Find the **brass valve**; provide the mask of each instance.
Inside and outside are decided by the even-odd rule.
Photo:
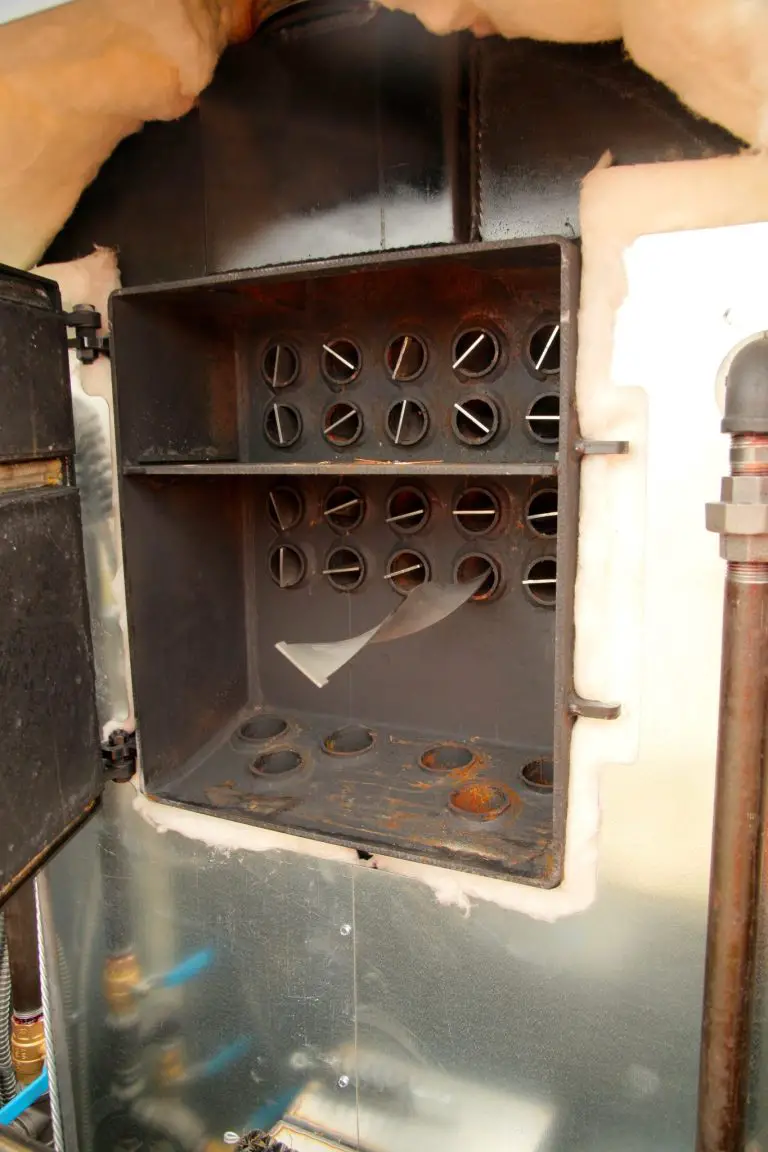
[[[118,1016],[130,1014],[135,1006],[137,988],[141,982],[141,973],[136,956],[132,952],[121,955],[109,957],[105,965],[103,979],[104,994],[111,1011]]]
[[[17,1079],[22,1084],[29,1084],[41,1073],[45,1057],[44,1025],[42,1015],[26,1018],[13,1015],[11,1023],[11,1050],[13,1063]]]

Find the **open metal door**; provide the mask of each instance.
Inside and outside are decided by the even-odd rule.
[[[37,867],[93,807],[103,783],[94,698],[94,677],[81,528],[80,501],[74,474],[74,435],[67,352],[67,324],[56,283],[0,265],[0,749],[0,902]]]

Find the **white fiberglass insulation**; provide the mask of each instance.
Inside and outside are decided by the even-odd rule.
[[[717,538],[704,530],[704,503],[718,498],[720,478],[727,469],[727,440],[720,432],[723,363],[736,344],[768,326],[768,299],[762,287],[768,251],[768,179],[768,160],[759,155],[735,158],[595,170],[586,180],[582,195],[583,269],[576,396],[583,433],[589,437],[630,440],[629,456],[586,458],[582,468],[576,613],[575,679],[582,696],[622,703],[622,718],[613,722],[579,720],[574,727],[564,883],[552,892],[381,856],[363,864],[353,851],[164,806],[139,795],[135,804],[159,831],[176,831],[222,849],[301,852],[406,875],[433,888],[437,901],[469,909],[479,899],[550,920],[585,909],[594,899],[601,869],[615,882],[654,894],[696,894],[708,867],[717,726],[723,575]]]
[[[249,35],[251,0],[75,0],[71,3],[0,27],[0,262],[27,268],[37,260],[71,213],[81,193],[120,140],[153,119],[174,119],[188,112],[212,76],[218,57],[229,42]]]
[[[38,258],[74,208],[80,194],[119,141],[151,119],[172,119],[187,112],[210,79],[222,49],[251,31],[255,8],[250,0],[74,0],[70,4],[0,27],[0,261],[28,268]],[[695,112],[719,123],[749,143],[762,148],[768,141],[768,8],[765,0],[387,0],[388,4],[415,12],[429,28],[440,32],[469,27],[481,35],[495,30],[506,36],[580,42],[622,39],[634,61],[668,86]]]

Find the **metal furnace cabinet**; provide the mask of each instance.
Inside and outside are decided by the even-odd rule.
[[[556,238],[408,251],[266,269],[115,293],[111,303],[111,339],[131,660],[143,788],[161,800],[256,825],[353,846],[364,859],[382,853],[549,887],[560,882],[570,729],[574,714],[611,715],[611,710],[572,693],[572,606],[576,551],[579,455],[622,447],[581,441],[573,403],[578,260],[574,244]],[[92,677],[78,520],[77,468],[66,387],[66,336],[95,356],[87,310],[65,316],[51,283],[5,270],[2,332],[12,352],[20,428],[6,430],[3,557],[15,624],[3,632],[12,653],[24,652],[21,715],[39,705],[30,683],[57,683],[45,702],[43,725],[28,717],[40,743],[35,810],[59,805],[15,843],[2,871],[9,887],[89,809],[102,786],[95,719],[88,708]],[[374,628],[410,600],[410,615],[387,644],[370,643],[321,688],[276,647],[282,643],[347,641]],[[465,603],[430,627],[429,608],[414,609],[427,587],[446,590],[471,584]],[[18,734],[15,709],[4,709],[4,733],[22,798],[30,747]],[[38,548],[41,585],[31,589],[25,575],[29,546]],[[55,394],[61,431],[41,423],[51,406]],[[114,735],[102,751],[109,770],[116,760]],[[44,463],[23,475],[15,461]],[[47,621],[43,645],[36,612]]]

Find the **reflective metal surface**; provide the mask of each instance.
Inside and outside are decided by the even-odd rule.
[[[65,1037],[57,1037],[69,1053],[78,1120],[80,1150],[108,1149],[137,1131],[195,1148],[199,1139],[220,1139],[225,1131],[270,1126],[280,1118],[316,1060],[325,1069],[330,1052],[354,1042],[354,995],[352,879],[348,868],[333,863],[300,861],[287,854],[222,852],[174,834],[160,835],[131,810],[132,785],[109,786],[101,812],[61,852],[47,874],[54,908],[46,929],[60,960],[54,966],[65,1007]],[[108,990],[116,956],[134,955],[140,981],[127,1014]],[[139,1042],[129,1053],[125,1040],[135,1013]]]
[[[704,923],[702,906],[654,898],[606,884],[594,910],[551,926],[483,904],[467,916],[455,908],[440,908],[425,886],[355,865],[320,861],[286,852],[223,852],[172,832],[161,836],[131,809],[131,785],[111,786],[104,804],[120,807],[119,824],[126,851],[116,855],[103,812],[48,867],[67,1035],[83,1150],[107,1148],[114,1121],[135,1101],[130,1123],[141,1128],[159,1098],[198,1118],[189,1130],[211,1138],[273,1123],[292,1109],[306,1125],[334,1130],[352,1147],[371,1150],[420,1147],[439,1130],[441,1148],[485,1147],[519,1124],[517,1150],[690,1149],[693,1133]],[[123,920],[143,978],[159,979],[189,956],[211,948],[211,966],[179,987],[155,987],[141,995],[142,1056],[133,1086],[126,1084],[101,982],[109,960],[102,914]],[[163,1077],[163,1023],[167,1040],[177,1025],[188,1077],[169,1087]],[[474,1132],[482,1134],[483,1144],[454,1143]]]
[[[646,498],[630,506],[635,552],[627,568],[643,610],[629,627],[607,627],[626,590],[613,587],[595,608],[601,631],[628,655],[616,678],[632,697],[615,744],[583,760],[587,789],[600,790],[599,885],[589,910],[550,923],[485,902],[446,907],[417,879],[289,852],[213,848],[175,832],[159,833],[131,808],[132,787],[109,788],[104,810],[48,867],[51,897],[46,929],[54,935],[66,1020],[57,1039],[70,1053],[81,1148],[135,1147],[138,1132],[183,1148],[283,1122],[294,1149],[309,1148],[309,1128],[367,1152],[480,1152],[690,1152],[694,1139],[717,695],[714,678],[692,674],[690,617],[708,669],[717,658],[721,568],[703,525],[703,504],[716,491],[721,471],[713,384],[716,367],[737,336],[755,330],[751,319],[721,320],[745,301],[731,290],[756,259],[745,250],[732,262],[694,237],[687,251],[673,235],[648,252],[640,310],[625,309],[617,344],[630,368],[621,382],[647,390],[649,442],[660,446],[653,470],[636,472]],[[359,74],[322,87],[328,47],[314,42],[310,94],[300,92],[301,70],[274,56],[268,100],[251,101],[261,47],[252,43],[225,63],[203,105],[202,121],[216,131],[201,146],[197,119],[170,126],[188,167],[158,160],[135,163],[170,128],[157,125],[123,146],[69,228],[69,244],[118,241],[129,282],[396,244],[450,238],[455,231],[446,207],[461,200],[449,177],[419,176],[411,213],[389,215],[371,145],[377,108]],[[539,148],[527,87],[518,101],[509,99],[481,150],[483,236],[518,234],[572,222],[577,181],[598,157],[573,144],[570,119],[555,108],[537,118],[559,126],[542,170],[519,156]],[[128,1062],[101,982],[106,971],[157,977],[136,999],[142,1030]],[[514,55],[526,50],[546,92],[568,106],[584,75],[580,59],[553,79],[538,63],[545,46],[488,46],[496,77],[521,78]],[[247,121],[297,99],[303,108],[287,135],[316,183],[294,188],[296,166],[260,147],[278,136],[272,120],[253,135]],[[324,102],[321,126],[338,123],[332,139],[351,160],[342,174],[336,148],[301,131],[307,100]],[[593,462],[605,481],[599,502],[616,505],[609,550],[627,521],[604,461]],[[211,949],[212,961],[186,982],[168,982],[168,974]],[[173,196],[173,173],[205,171],[205,231],[198,177]],[[106,924],[124,928],[122,969],[110,958]],[[653,127],[647,150],[629,159],[656,157],[670,142]],[[754,1131],[768,1127],[758,1067]],[[679,452],[679,431],[694,426],[698,452]],[[405,151],[384,168],[395,181],[407,168]],[[424,207],[434,187],[439,206],[423,233]],[[628,435],[622,421],[596,431],[604,438]],[[624,99],[606,100],[600,83],[595,105],[618,110]],[[593,732],[599,721],[578,720],[576,739]],[[594,144],[594,119],[587,110],[580,118]],[[414,100],[399,116],[405,140]],[[394,208],[411,196],[404,179]],[[768,1029],[767,996],[758,1023]],[[153,193],[133,194],[144,180]]]

